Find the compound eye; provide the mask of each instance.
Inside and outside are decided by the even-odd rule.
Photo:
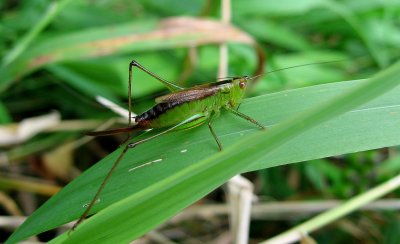
[[[242,89],[244,89],[246,86],[246,82],[244,81],[240,81],[239,83],[239,87]]]

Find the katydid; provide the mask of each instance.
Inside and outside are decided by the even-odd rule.
[[[238,111],[238,108],[245,93],[248,82],[260,75],[251,78],[247,76],[231,78],[212,83],[197,86],[190,88],[184,88],[177,85],[162,78],[151,72],[134,60],[129,64],[129,77],[128,94],[129,126],[110,130],[90,132],[86,135],[95,136],[105,136],[136,131],[141,131],[151,129],[164,129],[157,134],[151,136],[134,142],[126,143],[123,150],[108,173],[94,196],[84,212],[71,229],[75,229],[85,218],[89,213],[112,174],[126,153],[128,149],[133,148],[145,142],[165,134],[174,130],[192,128],[207,122],[209,129],[217,144],[219,150],[222,151],[222,145],[212,127],[212,121],[215,115],[219,113],[222,108],[254,124],[260,128],[265,130],[264,126],[252,118]],[[156,98],[156,105],[150,109],[134,118],[134,124],[132,124],[131,109],[131,98],[132,68],[136,67],[163,83],[172,93]],[[291,68],[309,65],[312,64],[304,64],[290,67]],[[267,72],[270,73],[286,69],[288,68],[285,68]],[[322,62],[317,64],[337,62],[339,61],[330,61],[328,62]],[[127,141],[132,138],[128,137]]]
[[[111,175],[129,148],[133,148],[142,143],[153,139],[164,134],[174,130],[191,128],[207,122],[208,127],[218,146],[218,150],[222,150],[222,145],[212,127],[212,121],[215,115],[224,109],[236,115],[245,119],[263,129],[266,127],[250,117],[238,111],[237,109],[244,95],[248,81],[252,79],[247,76],[222,80],[217,82],[193,87],[186,89],[164,79],[149,71],[137,62],[133,60],[129,66],[128,104],[129,108],[129,126],[127,127],[103,131],[98,131],[86,133],[91,136],[104,136],[122,133],[151,129],[165,129],[159,133],[147,138],[126,144],[123,150],[103,181],[95,195],[78,221],[74,224],[73,230],[79,225],[89,213]],[[165,85],[172,93],[156,98],[156,105],[147,111],[138,116],[134,117],[135,124],[131,125],[131,98],[132,68],[136,67],[150,75]]]

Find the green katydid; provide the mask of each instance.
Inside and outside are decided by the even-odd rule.
[[[86,134],[93,136],[105,136],[136,131],[151,129],[164,129],[159,133],[143,139],[125,144],[124,148],[106,176],[95,195],[87,206],[84,212],[71,229],[75,229],[85,218],[89,213],[116,167],[129,149],[172,131],[180,129],[189,129],[207,122],[208,127],[218,146],[219,150],[222,150],[222,145],[212,127],[212,121],[215,116],[222,108],[249,121],[262,129],[266,128],[254,119],[238,111],[238,108],[245,93],[248,82],[260,76],[250,77],[246,76],[227,79],[212,83],[197,86],[190,88],[183,88],[160,77],[148,70],[133,59],[129,66],[128,104],[129,116],[129,126],[110,130],[90,132]],[[132,126],[131,107],[131,94],[132,72],[132,67],[136,67],[163,83],[172,93],[156,98],[156,105],[150,109],[134,118],[134,123]],[[305,64],[288,67],[290,68],[310,65],[312,64]],[[271,73],[289,68],[284,68],[268,72]],[[330,63],[339,61],[330,61],[318,63]],[[130,136],[127,140],[131,139]]]
[[[253,123],[264,130],[265,127],[250,117],[238,111],[237,109],[244,95],[248,81],[254,78],[250,78],[246,76],[242,77],[228,79],[208,84],[193,87],[186,89],[164,79],[149,71],[137,62],[133,60],[129,66],[128,104],[129,108],[129,126],[127,127],[110,130],[91,132],[86,134],[93,136],[104,136],[122,133],[127,133],[140,130],[155,129],[165,129],[159,133],[147,138],[126,144],[124,149],[110,170],[93,198],[87,207],[85,211],[74,225],[73,229],[77,227],[86,217],[93,206],[112,173],[123,157],[128,149],[133,148],[142,143],[153,139],[174,130],[191,128],[207,122],[211,133],[217,143],[219,150],[222,150],[222,145],[212,127],[212,119],[222,108]],[[156,105],[147,111],[138,116],[134,117],[135,124],[131,125],[131,94],[132,72],[132,67],[136,67],[150,75],[165,85],[172,93],[156,98]]]

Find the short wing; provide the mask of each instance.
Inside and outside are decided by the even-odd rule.
[[[175,92],[159,97],[158,97],[154,100],[158,103],[162,103],[177,102],[181,103],[189,101],[191,101],[204,98],[215,94],[218,92],[219,88],[218,86],[211,86],[209,87],[196,87],[189,89],[184,90]]]

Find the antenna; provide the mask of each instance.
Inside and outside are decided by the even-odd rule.
[[[341,59],[343,60],[326,61],[314,63],[303,64],[299,65],[292,66],[284,68],[282,68],[274,70],[261,74],[254,76],[248,79],[250,79],[251,80],[259,77],[265,75],[279,71],[285,70],[288,69],[300,67],[312,65],[316,65],[332,63],[347,61],[352,60],[354,59]]]

